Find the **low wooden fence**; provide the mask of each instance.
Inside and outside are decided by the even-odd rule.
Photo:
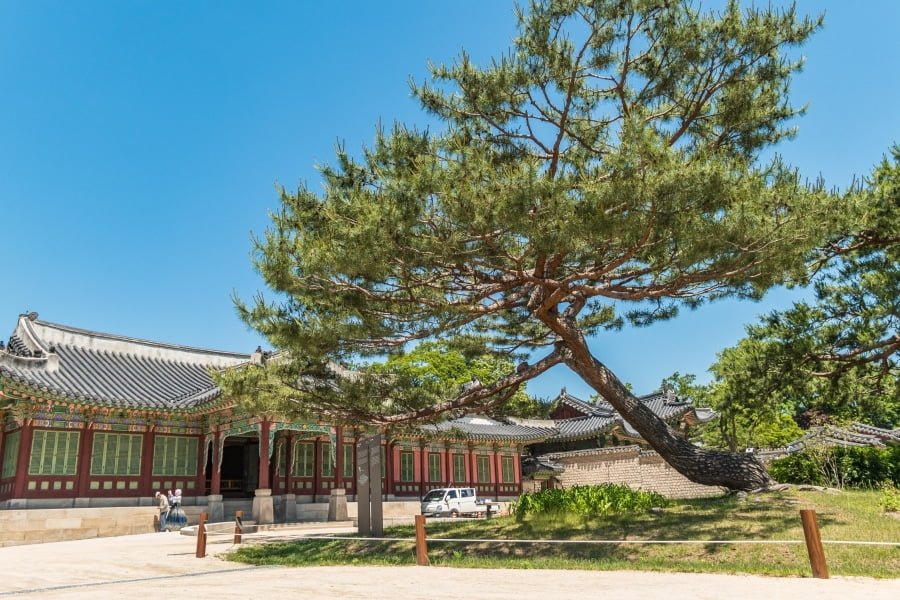
[[[337,536],[307,537],[302,539],[328,541],[338,540],[375,542],[380,541],[400,541],[415,543],[416,561],[419,566],[429,566],[428,543],[459,543],[538,544],[598,544],[621,545],[655,544],[660,545],[688,544],[717,545],[782,545],[805,544],[808,554],[813,577],[825,579],[829,578],[829,574],[823,545],[900,546],[900,542],[886,542],[822,540],[815,510],[801,510],[800,514],[804,535],[804,540],[591,540],[513,539],[434,538],[428,538],[426,530],[426,516],[415,515],[415,538],[383,537]],[[199,520],[196,557],[201,558],[206,555],[206,546],[208,534],[206,524],[207,515],[203,512]],[[235,519],[234,544],[240,544],[242,540],[242,512],[237,512]]]
[[[208,514],[204,512],[200,514],[199,521],[197,528],[197,536],[195,557],[203,559],[206,555],[206,549],[208,538],[210,534],[207,526],[208,522]],[[230,532],[223,532],[216,535],[233,535],[233,544],[237,545],[242,543],[243,539],[243,511],[236,511],[235,516],[235,524],[233,534]]]

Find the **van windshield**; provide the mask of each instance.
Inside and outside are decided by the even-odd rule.
[[[445,490],[431,490],[423,499],[423,501],[426,502],[438,501],[442,500],[445,492]]]

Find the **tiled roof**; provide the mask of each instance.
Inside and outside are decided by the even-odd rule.
[[[573,396],[564,389],[554,401],[556,405],[564,404],[583,414],[584,416],[555,420],[555,425],[558,433],[546,440],[552,442],[575,441],[595,437],[618,427],[631,437],[640,438],[638,432],[626,421],[619,414],[608,401],[600,399],[593,403],[584,401]],[[691,412],[696,420],[702,423],[714,418],[718,415],[711,409],[694,407],[690,401],[678,399],[671,391],[650,394],[637,398],[665,421],[677,419]]]
[[[784,449],[786,453],[798,452],[809,446],[821,445],[828,446],[882,447],[888,444],[900,444],[900,438],[893,431],[879,428],[859,423],[854,423],[845,428],[833,426],[825,426],[812,428],[800,438],[786,445]]]
[[[430,433],[457,432],[472,440],[497,441],[533,442],[542,440],[555,433],[553,429],[542,427],[537,427],[512,423],[505,423],[486,417],[478,415],[467,415],[462,417],[433,424],[421,426],[422,430]]]
[[[870,425],[856,422],[848,426],[851,431],[875,437],[887,444],[895,445],[900,443],[900,428],[891,430]]]
[[[589,416],[560,420],[556,421],[556,428],[558,433],[552,437],[552,441],[569,441],[583,439],[596,436],[602,433],[610,430],[620,423],[621,419],[617,416]]]
[[[599,455],[620,454],[640,453],[644,452],[639,445],[633,444],[632,445],[614,446],[599,448],[595,448],[557,452],[548,453],[537,458],[557,461],[568,458]]]
[[[595,404],[580,399],[570,394],[563,388],[560,393],[554,401],[554,404],[561,405],[566,405],[581,413],[585,416],[596,416],[607,417],[612,416],[615,412],[611,405],[604,402]]]
[[[565,466],[557,462],[546,456],[527,456],[522,459],[522,475],[536,479],[547,478],[565,472]]]
[[[0,351],[0,374],[28,388],[82,402],[127,408],[189,409],[217,397],[220,392],[209,376],[210,369],[231,367],[247,362],[250,355],[199,349],[88,331],[38,320],[33,313],[21,316],[5,351]]]

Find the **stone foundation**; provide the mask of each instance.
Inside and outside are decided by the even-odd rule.
[[[156,507],[118,507],[116,508],[85,508],[0,510],[0,547],[27,544],[145,533],[156,532],[159,511]]]

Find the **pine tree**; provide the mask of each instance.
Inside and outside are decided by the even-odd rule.
[[[377,134],[373,145],[357,156],[339,147],[335,164],[323,168],[324,191],[284,191],[271,227],[256,244],[256,265],[277,298],[238,305],[243,318],[284,352],[279,384],[293,389],[295,405],[319,417],[395,426],[504,401],[524,382],[564,363],[613,405],[672,466],[695,482],[749,490],[770,482],[765,470],[750,454],[706,451],[680,438],[633,395],[601,360],[615,348],[591,348],[587,338],[605,328],[649,324],[722,297],[758,298],[773,286],[805,275],[811,251],[847,227],[848,210],[819,186],[806,186],[797,173],[777,159],[761,161],[761,152],[793,134],[788,122],[802,111],[788,103],[788,83],[801,64],[784,53],[805,41],[821,24],[820,19],[799,18],[793,9],[743,9],[733,1],[717,12],[705,12],[693,2],[670,0],[546,0],[518,13],[519,33],[510,52],[481,67],[463,53],[454,65],[433,67],[433,81],[412,88],[424,108],[440,125],[426,132],[398,124]],[[451,390],[441,400],[400,389],[400,381],[365,368],[365,358],[455,333],[479,336],[495,350],[531,356],[508,375]],[[341,362],[356,361],[355,374],[318,385]]]

